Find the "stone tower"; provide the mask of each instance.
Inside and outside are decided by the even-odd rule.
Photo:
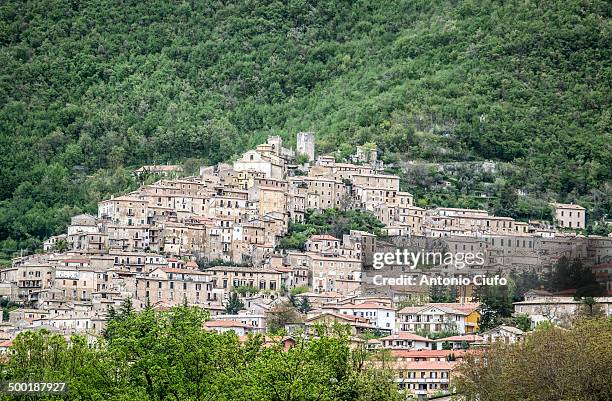
[[[307,156],[309,161],[313,161],[315,157],[315,136],[314,132],[301,132],[297,134],[297,154],[303,154]]]
[[[269,136],[267,139],[267,144],[272,145],[274,148],[274,152],[277,156],[281,154],[282,146],[282,138],[279,136]]]

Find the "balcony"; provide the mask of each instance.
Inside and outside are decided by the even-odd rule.
[[[399,382],[407,383],[422,384],[436,383],[441,384],[448,384],[450,379],[446,378],[399,378],[394,381]]]
[[[19,283],[19,287],[24,288],[39,288],[42,286],[41,281],[20,281]]]

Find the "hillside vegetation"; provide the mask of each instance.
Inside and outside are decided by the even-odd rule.
[[[318,151],[348,154],[356,143],[377,142],[389,162],[401,157],[435,161],[490,159],[516,163],[523,173],[512,178],[536,191],[548,191],[561,201],[590,196],[609,187],[612,169],[610,87],[610,3],[603,1],[358,1],[118,1],[6,0],[0,6],[0,247],[5,252],[39,246],[41,239],[62,229],[73,212],[94,210],[97,199],[134,187],[128,168],[144,163],[183,162],[217,162],[230,159],[273,133],[292,141],[298,130],[316,130]]]
[[[60,334],[43,329],[21,333],[14,339],[10,357],[0,358],[1,380],[25,381],[66,382],[67,394],[55,395],[20,396],[21,399],[65,400],[149,401],[170,400],[183,401],[204,400],[227,401],[398,401],[403,400],[392,380],[391,372],[385,369],[372,369],[373,365],[389,357],[374,351],[365,352],[364,346],[351,347],[348,328],[341,325],[332,328],[316,327],[316,336],[308,340],[295,335],[295,342],[283,342],[283,336],[252,334],[240,338],[233,330],[220,334],[201,328],[210,315],[198,307],[177,306],[162,312],[149,307],[138,313],[133,310],[129,301],[124,301],[119,311],[109,310],[110,316],[104,335],[93,346],[85,336],[74,335],[68,341]],[[0,399],[9,401],[17,397],[5,394]]]

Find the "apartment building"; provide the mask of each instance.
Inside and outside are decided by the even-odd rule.
[[[312,273],[312,281],[311,286],[315,292],[324,292],[333,291],[345,294],[352,293],[359,287],[361,278],[362,267],[362,263],[360,259],[355,259],[339,256],[327,256],[311,252],[308,252],[308,256],[307,263]]]
[[[364,302],[339,305],[335,307],[331,308],[328,306],[324,307],[323,310],[332,309],[338,311],[339,314],[358,316],[367,319],[372,324],[376,326],[380,331],[390,333],[395,332],[396,312],[394,307],[372,301],[368,302]]]
[[[492,343],[498,341],[503,342],[507,344],[511,343],[515,343],[522,340],[524,338],[525,334],[521,329],[510,326],[502,325],[486,331],[481,334],[483,341],[487,343]]]
[[[399,178],[398,176],[382,174],[352,174],[350,178],[354,186],[358,187],[373,188],[378,188],[385,189],[391,192],[395,190],[395,193],[399,192]]]
[[[556,324],[568,324],[580,309],[585,307],[583,302],[571,296],[551,296],[544,295],[533,297],[527,300],[514,303],[514,313],[517,315],[528,315],[532,322],[532,328],[544,321],[549,321]],[[598,297],[594,306],[598,310],[605,316],[612,316],[612,297]]]
[[[557,225],[562,228],[575,229],[585,229],[585,219],[586,209],[580,205],[574,204],[553,203],[552,205],[554,210],[554,218]]]
[[[160,267],[145,275],[137,275],[135,278],[135,298],[139,300],[153,304],[162,303],[166,304],[170,306],[179,305],[185,302],[192,305],[210,306],[211,305],[220,304],[223,296],[223,291],[215,290],[211,277],[207,274],[198,270],[182,268],[164,267]]]
[[[126,226],[143,225],[147,224],[147,210],[148,202],[133,195],[126,195],[102,201],[98,203],[98,216],[100,219],[107,220],[117,225]]]
[[[452,382],[452,374],[458,364],[457,362],[442,361],[428,362],[395,362],[391,368],[394,376],[394,380],[401,391],[415,396],[419,399],[425,399],[430,396],[438,393],[445,394],[449,394],[453,391]]]
[[[244,336],[251,332],[255,332],[260,331],[255,327],[250,325],[239,320],[233,319],[223,319],[221,320],[214,320],[208,321],[204,323],[204,328],[222,334],[230,331],[234,333],[239,336]]]
[[[468,313],[445,306],[438,306],[434,304],[430,304],[422,307],[407,307],[402,309],[397,313],[399,320],[399,331],[415,332],[420,331],[429,332],[452,331],[456,331],[462,334],[466,333],[466,319]]]
[[[66,260],[66,265],[61,267],[59,266],[54,269],[53,282],[53,287],[61,292],[65,300],[69,300],[88,301],[92,299],[92,295],[97,287],[97,272],[88,265],[78,267],[70,265],[70,262],[75,262],[80,260],[74,259]]]
[[[330,235],[313,235],[305,242],[305,250],[311,252],[338,255],[340,246],[340,240]]]
[[[234,322],[238,322],[251,327],[246,332],[252,332],[265,333],[267,326],[267,316],[262,313],[254,313],[246,311],[239,311],[239,314],[229,314],[219,315],[214,317],[214,321],[218,322],[229,321]],[[217,326],[217,328],[228,328],[228,326]],[[213,325],[214,328],[214,322]]]
[[[230,291],[234,288],[242,286],[246,286],[253,287],[259,290],[280,291],[282,280],[282,272],[272,269],[247,267],[227,266],[215,266],[205,270],[204,273],[209,276],[214,287]]]
[[[337,208],[341,207],[343,199],[347,193],[345,185],[341,180],[337,180],[333,178],[305,176],[289,177],[289,184],[296,193],[306,196],[306,209],[320,209]]]
[[[433,341],[427,338],[417,335],[413,333],[403,331],[396,334],[380,338],[379,340],[382,344],[382,347],[388,349],[431,349],[431,345]]]
[[[330,312],[322,312],[306,319],[304,324],[306,333],[311,335],[316,333],[315,327],[320,326],[331,328],[338,324],[349,327],[350,334],[354,336],[360,335],[369,332],[375,331],[376,327],[365,318],[361,317]]]

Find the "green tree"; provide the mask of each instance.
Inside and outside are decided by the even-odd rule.
[[[303,297],[302,297],[298,307],[298,309],[301,313],[305,313],[309,312],[312,308],[308,299],[309,298]]]
[[[396,387],[387,371],[354,364],[358,355],[351,351],[346,333],[338,330],[309,339],[297,337],[297,344],[286,352],[281,342],[265,346],[261,335],[250,335],[242,345],[234,332],[219,334],[203,329],[203,324],[209,317],[207,312],[197,307],[178,306],[162,312],[147,308],[138,313],[129,313],[122,318],[109,321],[108,338],[91,347],[83,337],[75,336],[68,341],[61,335],[42,330],[21,332],[14,341],[9,357],[0,361],[3,379],[17,381],[34,380],[66,382],[70,391],[62,397],[68,400],[101,399],[116,401],[123,400],[154,400],[167,399],[186,400],[203,399],[248,401],[253,399],[266,400],[317,400],[344,401],[374,399],[382,401],[395,401],[400,399]]]
[[[479,326],[481,331],[485,331],[497,326],[500,324],[503,318],[508,318],[512,315],[513,309],[513,289],[508,286],[480,286],[476,294],[476,299],[481,303],[480,311]]]
[[[239,299],[238,294],[237,292],[232,292],[229,297],[225,309],[226,314],[228,314],[232,315],[237,314],[240,310],[244,308],[244,306],[243,302]]]
[[[581,259],[576,258],[570,262],[564,255],[557,262],[551,271],[551,276],[550,280],[553,291],[561,291],[571,289],[576,290],[576,296],[604,296],[605,290],[598,282],[590,267],[583,264]]]
[[[293,287],[290,291],[291,295],[297,296],[298,295],[305,293],[309,291],[309,287],[305,285],[301,285],[303,286],[297,286]]]
[[[568,330],[552,326],[538,328],[523,341],[512,344],[496,343],[479,353],[467,356],[457,372],[457,392],[467,400],[491,401],[498,400],[519,401],[533,399],[544,401],[573,400],[596,401],[610,399],[612,395],[606,368],[612,361],[612,352],[608,345],[612,339],[612,319],[599,319],[578,320],[572,329]]]
[[[267,313],[267,331],[274,334],[280,333],[284,333],[286,324],[297,323],[301,323],[304,319],[297,309],[291,302],[284,302],[286,303],[279,304],[270,309]]]
[[[515,326],[525,332],[530,331],[531,329],[531,319],[528,315],[520,314],[515,317]]]

